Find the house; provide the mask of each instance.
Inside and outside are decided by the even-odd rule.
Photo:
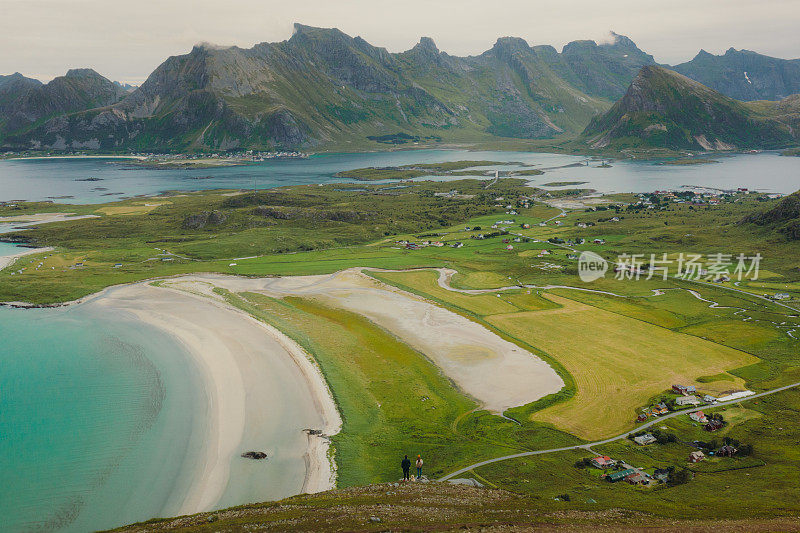
[[[681,385],[677,384],[673,384],[672,387],[672,391],[678,394],[685,394],[687,389],[686,386]]]
[[[608,456],[600,456],[594,458],[590,460],[591,465],[597,468],[603,469],[607,468],[612,467],[617,463]]]
[[[688,394],[692,394],[696,393],[696,387],[692,385],[686,387],[686,393]]]
[[[542,222],[538,224],[540,225],[538,226],[542,227],[546,227],[548,225],[544,222]]]
[[[620,218],[618,217],[615,217],[611,218],[611,221],[614,222],[619,222],[620,220]]]
[[[736,454],[738,450],[734,447],[730,445],[725,445],[717,451],[715,455],[722,457],[732,457]]]
[[[697,397],[693,395],[689,395],[687,396],[683,396],[676,398],[675,403],[680,406],[689,405],[697,405],[701,403]]]
[[[631,469],[627,469],[611,473],[604,477],[610,482],[615,482],[624,479],[628,476],[637,472],[632,467]]]
[[[710,395],[707,394],[703,396],[703,400],[704,402],[712,404],[716,402],[717,400],[716,398]]]
[[[725,424],[723,421],[719,420],[710,420],[704,427],[705,430],[710,432],[718,430],[722,428]]]
[[[513,245],[510,244],[506,246],[506,250],[511,251],[514,249]]]
[[[697,411],[689,414],[689,418],[696,422],[700,423],[704,423],[703,424],[708,422],[708,420],[706,416],[703,412],[704,411]]]
[[[637,444],[644,446],[654,443],[657,441],[655,437],[648,433],[643,435],[638,436],[633,439]]]
[[[522,225],[521,223],[521,228],[524,229],[530,229],[531,225],[527,223],[523,223]]]
[[[775,300],[781,300],[790,299],[791,295],[787,293],[776,293],[773,298]]]
[[[451,245],[454,248],[460,248],[464,246],[462,242],[456,242]]]
[[[690,463],[696,463],[701,461],[705,459],[705,455],[702,451],[698,450],[695,450],[690,453],[688,459]]]
[[[633,485],[641,485],[648,484],[649,480],[647,476],[644,472],[638,471],[625,477],[625,481]]]
[[[603,239],[601,239],[597,238],[599,239],[594,239],[593,242],[594,244],[599,245],[605,244],[605,240]]]
[[[669,480],[670,470],[665,468],[666,469],[655,469],[653,477],[657,482],[665,483]]]
[[[662,402],[650,408],[650,416],[658,416],[669,413],[669,410],[665,403]]]

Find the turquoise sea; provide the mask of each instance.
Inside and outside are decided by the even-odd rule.
[[[89,531],[175,513],[181,502],[171,500],[191,482],[195,452],[201,448],[196,440],[206,422],[201,414],[191,415],[202,391],[201,381],[187,355],[169,336],[123,315],[111,316],[77,306],[66,308],[19,310],[0,307],[0,514],[3,531]]]

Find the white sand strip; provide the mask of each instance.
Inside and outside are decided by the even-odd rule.
[[[253,291],[276,297],[295,295],[314,297],[333,307],[338,307],[364,316],[395,335],[426,356],[463,391],[474,398],[487,410],[500,413],[511,407],[523,405],[559,391],[564,385],[563,381],[551,367],[535,355],[504,339],[479,324],[417,296],[382,283],[359,272],[359,269],[350,269],[330,275],[271,278],[246,278],[217,275],[190,276],[187,280],[203,280],[236,292]]]
[[[28,248],[21,251],[15,254],[0,256],[0,271],[8,267],[17,261],[21,257],[34,254],[48,252],[55,249],[51,247],[43,247],[41,248]]]
[[[228,505],[282,498],[305,490],[315,492],[332,488],[335,480],[334,471],[327,459],[327,439],[319,437],[309,438],[304,429],[319,429],[329,436],[339,432],[341,420],[323,377],[302,349],[280,332],[223,302],[199,295],[140,283],[110,289],[84,304],[129,312],[141,320],[173,335],[196,360],[206,383],[206,405],[202,406],[209,422],[203,440],[203,461],[197,467],[191,487],[178,513],[185,514],[211,509],[221,503]],[[264,462],[256,462],[239,457],[244,451],[266,451],[270,459]],[[325,461],[308,460],[325,456]]]
[[[76,215],[73,213],[37,213],[35,214],[0,217],[0,224],[12,224],[16,226],[29,226],[49,223],[84,219],[89,218],[100,218],[99,215]]]

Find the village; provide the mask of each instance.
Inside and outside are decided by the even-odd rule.
[[[628,439],[638,447],[644,448],[652,446],[667,445],[686,446],[685,463],[678,468],[674,465],[652,468],[637,467],[622,459],[616,459],[604,454],[576,461],[575,468],[588,469],[600,478],[612,483],[623,481],[632,485],[648,487],[664,484],[672,485],[686,483],[694,477],[694,470],[692,466],[707,460],[738,459],[751,456],[754,447],[725,436],[720,443],[717,439],[703,440],[681,440],[674,431],[669,431],[667,425],[657,428],[629,433]],[[692,427],[702,428],[704,432],[713,433],[724,428],[729,424],[722,413],[705,413],[699,406],[712,407],[719,403],[744,398],[755,394],[748,390],[732,392],[717,398],[709,394],[700,394],[695,386],[675,384],[669,391],[670,397],[663,398],[657,403],[643,409],[636,419],[637,422],[644,422],[677,411],[686,411],[686,418]]]

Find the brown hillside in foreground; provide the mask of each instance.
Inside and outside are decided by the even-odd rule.
[[[121,528],[115,531],[140,532],[181,531],[481,531],[654,531],[707,532],[730,531],[800,531],[800,518],[724,521],[699,521],[667,520],[622,509],[595,511],[567,510],[564,502],[552,501],[552,511],[544,512],[533,509],[531,498],[500,490],[436,483],[416,483],[408,485],[382,484],[331,491],[314,495],[301,495],[277,502],[250,505],[174,519],[156,520]]]

